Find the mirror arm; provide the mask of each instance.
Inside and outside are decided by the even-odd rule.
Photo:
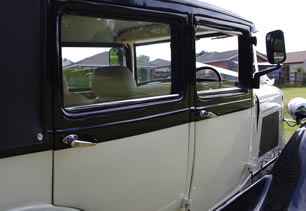
[[[269,68],[262,71],[256,72],[254,75],[253,81],[253,85],[252,88],[259,88],[260,82],[260,77],[268,73],[272,72],[281,68],[281,65],[278,63],[276,67]]]

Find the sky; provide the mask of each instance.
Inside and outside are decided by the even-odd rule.
[[[255,35],[258,41],[257,50],[266,55],[265,40],[266,34],[271,31],[281,29],[285,33],[286,50],[287,52],[306,51],[306,25],[303,20],[306,20],[306,0],[290,0],[292,1],[284,0],[230,0],[197,0],[212,4],[236,13],[242,17],[254,23],[258,31]],[[63,49],[63,58],[67,58],[75,62],[100,52],[102,51],[96,48],[88,49],[83,49],[77,52],[75,48]],[[150,54],[151,61],[157,58],[170,59],[170,52],[156,51],[150,49],[144,49],[143,54]],[[206,49],[197,49],[197,53],[201,50],[208,50]]]
[[[306,0],[258,0],[254,1],[248,0],[198,0],[212,4],[236,13],[250,21],[254,23],[258,31],[255,35],[257,38],[258,43],[257,48],[261,53],[266,53],[265,46],[265,37],[267,33],[274,30],[280,29],[285,33],[286,51],[289,52],[302,51],[306,51],[306,26],[305,22],[306,18]]]

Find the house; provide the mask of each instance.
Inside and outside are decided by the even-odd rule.
[[[138,72],[137,77],[137,81],[138,83],[142,83],[148,81],[150,81],[152,77],[152,72],[154,75],[154,72],[157,67],[155,64],[153,64],[150,62],[141,61],[137,60],[137,68]]]
[[[202,55],[197,57],[196,61],[201,63],[219,67],[225,69],[231,70],[237,72],[238,70],[238,50],[230,50],[232,51],[219,52],[215,52]],[[259,71],[275,66],[270,64],[267,60],[267,56],[259,52],[257,52],[257,58]],[[277,82],[282,78],[281,71],[281,69],[278,70],[268,74],[269,78],[274,78]]]
[[[290,84],[294,84],[302,82],[306,80],[306,76],[304,71],[306,70],[306,51],[298,51],[300,52],[295,52],[287,53],[287,58],[284,63],[284,69],[285,77],[286,81]],[[297,71],[298,67],[301,67],[301,72]]]
[[[215,52],[202,55],[197,57],[196,60],[198,62],[215,66],[226,69],[232,70],[237,72],[238,56],[238,50],[230,50],[232,51],[219,52]],[[266,65],[265,63],[267,62],[267,58],[264,54],[257,52],[257,59],[259,67],[262,65]]]
[[[139,83],[155,81],[162,80],[170,79],[171,77],[171,62],[163,59],[155,59],[154,61],[146,62],[137,60],[137,70],[138,72],[137,77],[138,75],[137,82]]]
[[[106,52],[99,53],[87,58],[81,60],[77,62],[73,63],[69,65],[64,66],[63,65],[64,69],[73,69],[71,68],[78,69],[94,69],[98,67],[109,66],[109,52],[105,51]]]
[[[138,72],[137,77],[137,82],[140,83],[157,80],[165,79],[169,79],[171,76],[171,62],[166,60],[160,59],[155,59],[154,61],[146,62],[137,60],[137,70]],[[64,66],[64,60],[63,63],[63,69],[67,70],[74,69],[86,70],[86,72],[90,71],[91,72],[97,68],[100,67],[105,67],[110,66],[109,61],[109,53],[110,52],[106,51],[105,52],[99,53],[89,57],[81,60],[77,62],[73,63],[72,62],[68,64],[67,61]],[[65,61],[68,60],[69,59],[65,59]],[[67,72],[66,75],[68,74]]]
[[[62,60],[62,67],[63,67],[73,64],[73,62],[66,58],[65,58],[63,59]]]
[[[237,66],[238,52],[237,50],[233,50],[231,51],[221,52],[217,52],[209,53],[199,56],[196,59],[196,61],[204,64],[208,64],[214,66],[221,67],[219,68],[229,69],[234,71],[237,72]]]
[[[109,61],[109,53],[110,52],[106,51],[105,52],[99,53],[74,63],[70,61],[69,65],[68,62],[67,64],[68,59],[65,59],[65,62],[64,69],[73,69],[71,68],[80,69],[94,69],[98,67],[103,67],[110,66]],[[170,71],[171,67],[171,62],[166,60],[161,59],[157,59],[151,62],[146,62],[137,60],[137,68],[154,68],[158,70],[156,71],[166,72]],[[63,61],[63,65],[64,64],[64,59]]]
[[[156,71],[159,72],[170,72],[171,70],[171,62],[163,59],[156,59],[156,60],[149,62],[152,64],[156,66]]]

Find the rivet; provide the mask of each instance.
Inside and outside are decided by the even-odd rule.
[[[37,140],[39,141],[43,141],[43,134],[42,133],[38,133],[37,136]]]

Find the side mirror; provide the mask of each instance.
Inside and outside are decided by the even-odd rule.
[[[252,84],[251,87],[254,88],[259,88],[260,84],[260,77],[268,73],[272,72],[281,68],[280,63],[281,63],[286,60],[286,55],[285,46],[284,35],[282,31],[281,30],[278,30],[270,32],[266,35],[266,44],[267,56],[269,63],[273,64],[277,64],[277,66],[275,67],[269,68],[255,73],[252,80]]]
[[[271,32],[266,35],[266,44],[267,56],[269,63],[273,64],[277,64],[281,63],[286,60],[286,56],[285,45],[284,35],[282,31],[281,30],[277,30]]]

